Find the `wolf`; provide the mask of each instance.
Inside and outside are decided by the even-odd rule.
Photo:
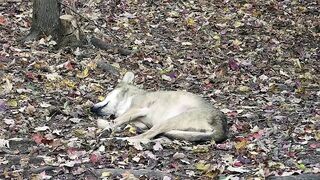
[[[134,75],[132,72],[127,72],[117,86],[106,97],[103,101],[96,104],[91,108],[91,111],[99,115],[111,115],[115,116],[114,123],[111,128],[113,130],[127,123],[136,123],[137,126],[143,129],[148,129],[143,133],[129,138],[126,140],[137,141],[150,140],[159,135],[163,135],[169,138],[191,141],[193,142],[214,140],[216,142],[221,142],[227,139],[227,119],[224,114],[202,98],[189,92],[181,91],[158,91],[150,92],[133,85]],[[102,130],[105,131],[110,130],[108,127]]]

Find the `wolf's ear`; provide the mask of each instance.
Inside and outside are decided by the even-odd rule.
[[[127,83],[132,83],[134,79],[134,75],[133,72],[129,72],[131,71],[127,72],[126,73],[123,78],[122,81],[122,82]]]

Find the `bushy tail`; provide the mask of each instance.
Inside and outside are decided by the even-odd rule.
[[[213,131],[215,132],[204,132],[188,131],[176,130],[172,130],[170,131],[165,133],[165,137],[166,136],[170,138],[184,140],[195,142],[204,141],[209,141],[213,140],[216,142],[221,142],[227,139],[227,136],[225,132]]]

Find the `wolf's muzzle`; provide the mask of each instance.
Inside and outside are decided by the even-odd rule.
[[[99,114],[100,112],[100,110],[104,107],[100,107],[92,106],[90,110],[92,113]]]
[[[98,106],[97,104],[91,107],[91,109],[90,109],[92,113],[99,115],[105,115],[102,111],[102,109],[108,105],[108,103],[107,103],[102,106]]]

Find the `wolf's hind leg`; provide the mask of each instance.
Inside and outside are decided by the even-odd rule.
[[[199,109],[195,109],[179,114],[178,115],[156,124],[150,129],[147,131],[139,135],[130,138],[135,140],[142,139],[151,139],[156,136],[160,134],[168,132],[172,130],[191,131],[203,131],[207,132],[212,130],[211,125],[210,127],[209,120],[210,116],[206,115],[204,115],[208,113],[206,110]]]
[[[226,120],[219,114],[214,111],[206,109],[194,109],[184,112],[178,115],[154,125],[151,129],[137,136],[130,138],[135,140],[142,139],[150,139],[160,134],[164,134],[164,135],[168,134],[169,137],[191,141],[205,141],[213,139],[218,142],[225,140],[227,138],[226,133]]]

